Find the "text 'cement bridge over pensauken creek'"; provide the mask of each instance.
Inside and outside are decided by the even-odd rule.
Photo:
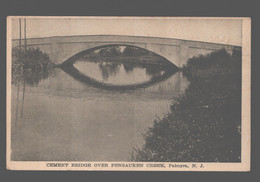
[[[103,47],[111,45],[116,45],[133,46],[145,49],[153,52],[165,58],[174,64],[178,67],[181,67],[186,64],[188,59],[194,56],[203,55],[222,49],[226,49],[229,54],[233,54],[235,50],[241,51],[241,47],[232,45],[221,44],[204,42],[178,39],[166,38],[150,37],[134,36],[112,35],[81,35],[79,36],[59,36],[39,38],[30,38],[26,39],[26,48],[37,48],[49,55],[50,59],[56,64],[60,64],[69,59],[82,53],[96,48]],[[13,39],[12,42],[12,48],[19,46],[19,39]],[[23,39],[20,44],[24,47],[25,43]]]

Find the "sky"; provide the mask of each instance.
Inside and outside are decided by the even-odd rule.
[[[155,18],[151,17],[142,18],[132,17],[75,17],[60,18],[62,17],[26,17],[26,25],[27,27],[26,34],[28,38],[43,37],[60,36],[83,35],[119,35],[142,36],[173,38],[190,40],[236,45],[241,46],[242,42],[242,20],[237,18],[216,18],[218,19],[206,18],[201,19],[193,18],[165,18],[159,17]],[[19,38],[19,17],[12,17],[12,38],[15,39]],[[23,25],[23,17],[22,18],[22,27]],[[24,36],[22,32],[22,37]]]

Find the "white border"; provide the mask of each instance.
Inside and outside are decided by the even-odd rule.
[[[116,171],[250,171],[250,156],[251,150],[250,146],[251,142],[251,120],[250,116],[251,92],[251,19],[242,17],[231,18],[227,17],[180,17],[176,18],[170,17],[60,17],[46,16],[42,17],[36,16],[11,16],[7,18],[7,91],[6,105],[7,127],[7,138],[6,155],[7,169],[14,170],[83,170]],[[242,144],[241,163],[203,163],[167,162],[107,162],[87,162],[77,161],[69,162],[59,161],[31,162],[33,161],[23,162],[11,161],[11,85],[11,68],[12,26],[12,18],[82,18],[111,19],[123,18],[124,19],[189,19],[238,19],[242,20],[242,105],[241,103],[242,111]],[[112,167],[113,163],[122,164],[143,164],[144,167]],[[71,163],[87,164],[85,163],[91,164],[91,167],[71,167]],[[186,165],[190,168],[169,167],[169,164]],[[62,165],[67,163],[69,167],[48,167],[48,165],[58,164]],[[150,164],[164,164],[166,167],[150,167]],[[108,167],[95,167],[95,165],[103,163],[108,164]],[[196,163],[197,168],[191,166]],[[198,167],[203,164],[203,168]]]

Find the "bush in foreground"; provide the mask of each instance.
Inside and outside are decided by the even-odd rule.
[[[168,115],[161,119],[156,119],[153,126],[144,134],[145,142],[144,146],[140,149],[135,149],[135,153],[133,160],[138,161],[171,162],[239,162],[241,154],[241,57],[237,56],[230,56],[224,49],[205,56],[200,56],[189,60],[187,66],[183,68],[183,72],[190,81],[190,85],[184,94],[174,99],[170,112]]]

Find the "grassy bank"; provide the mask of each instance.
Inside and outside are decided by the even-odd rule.
[[[184,94],[174,100],[168,115],[161,119],[156,119],[153,126],[144,134],[145,142],[144,146],[139,149],[135,149],[135,154],[132,160],[139,161],[164,161],[187,162],[239,162],[241,154],[241,100],[241,55],[230,56],[226,51],[222,50],[211,54],[190,59],[186,67],[183,68],[183,73],[190,81],[190,85]]]

